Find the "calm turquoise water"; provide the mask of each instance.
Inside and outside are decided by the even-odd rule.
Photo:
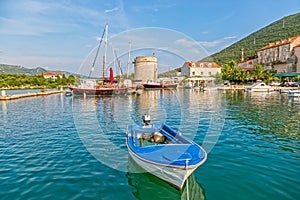
[[[61,94],[42,97],[36,97],[5,102],[0,102],[0,199],[161,199],[275,199],[300,199],[300,144],[299,140],[300,126],[300,101],[291,99],[277,93],[263,94],[248,94],[241,92],[218,92],[202,93],[195,90],[180,90],[174,91],[146,91],[139,96],[89,98],[67,97]],[[154,121],[165,122],[202,145],[209,152],[207,162],[198,168],[188,180],[187,186],[180,192],[159,179],[147,173],[136,173],[141,171],[129,158],[125,143],[125,131],[127,123],[141,123],[141,116],[145,113],[150,113]]]

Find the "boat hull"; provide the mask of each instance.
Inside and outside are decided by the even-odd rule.
[[[272,88],[251,88],[253,89],[248,89],[245,91],[256,92],[271,92],[276,91]]]
[[[288,97],[300,97],[300,90],[290,90],[288,93]]]
[[[73,95],[87,95],[91,96],[108,95],[120,95],[128,93],[126,88],[97,88],[99,89],[82,88],[71,87],[69,88],[73,93]]]
[[[175,89],[177,88],[177,84],[143,84],[144,88],[147,89]]]
[[[132,151],[127,145],[129,152],[129,154],[134,161],[141,167],[146,171],[161,179],[165,181],[177,189],[180,190],[182,189],[187,178],[195,171],[197,167],[187,169],[179,168],[175,168],[170,166],[166,166],[154,164],[146,160],[141,158]]]
[[[252,86],[245,88],[245,91],[254,92],[272,92],[276,90],[274,88],[270,86],[265,84],[264,82],[259,81],[255,83]]]
[[[131,158],[141,167],[146,171],[169,183],[179,190],[181,190],[187,178],[201,165],[207,160],[207,154],[203,148],[191,140],[182,136],[164,124],[152,124],[147,126],[139,125],[128,125],[126,136],[126,145]]]

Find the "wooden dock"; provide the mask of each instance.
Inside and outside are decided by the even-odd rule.
[[[219,89],[224,90],[245,90],[245,86],[243,85],[232,85],[228,86],[224,86],[219,88]]]
[[[246,88],[252,86],[250,85],[229,85],[231,86],[227,86],[219,87],[219,89],[224,90],[245,90]],[[290,90],[300,89],[300,88],[296,87],[286,87],[276,86],[272,86],[272,88],[276,91],[280,91],[278,92]]]
[[[64,93],[67,91],[62,90],[59,90],[55,91],[47,91],[32,93],[21,94],[7,95],[3,95],[3,93],[0,97],[0,101],[13,100],[22,98],[35,97],[40,96],[44,96],[54,94]]]

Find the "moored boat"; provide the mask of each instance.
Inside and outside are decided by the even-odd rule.
[[[250,92],[271,92],[275,90],[274,88],[268,85],[261,81],[257,81],[257,82],[250,86],[251,87],[247,87],[246,86],[245,91]]]
[[[203,91],[217,91],[218,89],[218,87],[203,87]]]
[[[103,95],[118,95],[127,94],[127,92],[128,88],[118,85],[107,83],[104,81],[99,81],[95,79],[81,79],[79,84],[75,86],[70,86],[69,88],[73,93],[75,95],[96,95],[94,96]]]
[[[145,89],[176,89],[178,85],[177,83],[173,83],[169,81],[164,81],[152,80],[148,80],[147,83],[143,84],[142,84]]]
[[[94,96],[105,95],[124,95],[130,93],[134,93],[136,89],[136,88],[132,86],[132,81],[128,79],[122,79],[116,80],[114,79],[113,70],[111,66],[109,69],[109,78],[105,77],[104,73],[106,69],[106,57],[107,43],[108,25],[106,24],[105,28],[102,35],[94,60],[92,67],[89,74],[88,78],[84,79],[80,79],[80,83],[75,85],[70,86],[69,88],[72,92],[72,94],[77,95],[90,95]],[[105,44],[103,60],[103,77],[100,79],[94,79],[90,78],[91,74],[94,70],[95,65],[96,61],[102,41],[103,38],[105,38]]]
[[[167,182],[180,190],[182,189],[187,178],[201,165],[207,160],[207,154],[203,148],[191,140],[181,135],[173,130],[165,124],[159,123],[150,124],[150,117],[147,115],[143,115],[144,124],[136,124],[128,125],[126,135],[126,144],[130,155],[136,163],[148,172]]]
[[[72,92],[70,91],[66,91],[65,94],[65,96],[72,96]]]
[[[289,90],[288,95],[288,97],[300,97],[300,90]]]

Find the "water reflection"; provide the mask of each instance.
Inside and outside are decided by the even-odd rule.
[[[141,123],[141,116],[146,113],[151,115],[153,122],[164,122],[169,124],[176,125],[180,124],[181,116],[181,101],[176,91],[170,90],[149,90],[142,93],[144,94],[137,96],[134,100],[134,104],[132,107],[133,111],[132,115],[136,118],[133,120],[137,123]],[[176,115],[173,114],[176,113]]]
[[[132,158],[129,155],[128,164],[128,171],[126,175],[128,179],[128,184],[134,188],[135,188],[135,191],[131,193],[138,199],[144,199],[142,200],[150,199],[148,200],[157,199],[182,199],[201,200],[206,199],[205,196],[204,190],[201,186],[196,180],[196,178],[193,173],[187,180],[183,189],[179,191],[167,183],[162,180],[151,174],[146,172],[134,162]]]
[[[230,107],[228,110],[228,116],[226,122],[231,126],[240,127],[239,130],[246,134],[256,135],[261,140],[269,141],[267,143],[279,144],[286,147],[293,152],[299,152],[299,149],[295,143],[295,141],[299,141],[299,133],[300,127],[299,123],[300,113],[299,106],[295,103],[290,103],[288,98],[278,93],[254,93],[250,95],[240,92],[236,92],[234,93],[226,93],[226,98]]]
[[[3,113],[4,119],[8,118],[7,117],[7,106],[6,101],[1,101],[1,109]]]

